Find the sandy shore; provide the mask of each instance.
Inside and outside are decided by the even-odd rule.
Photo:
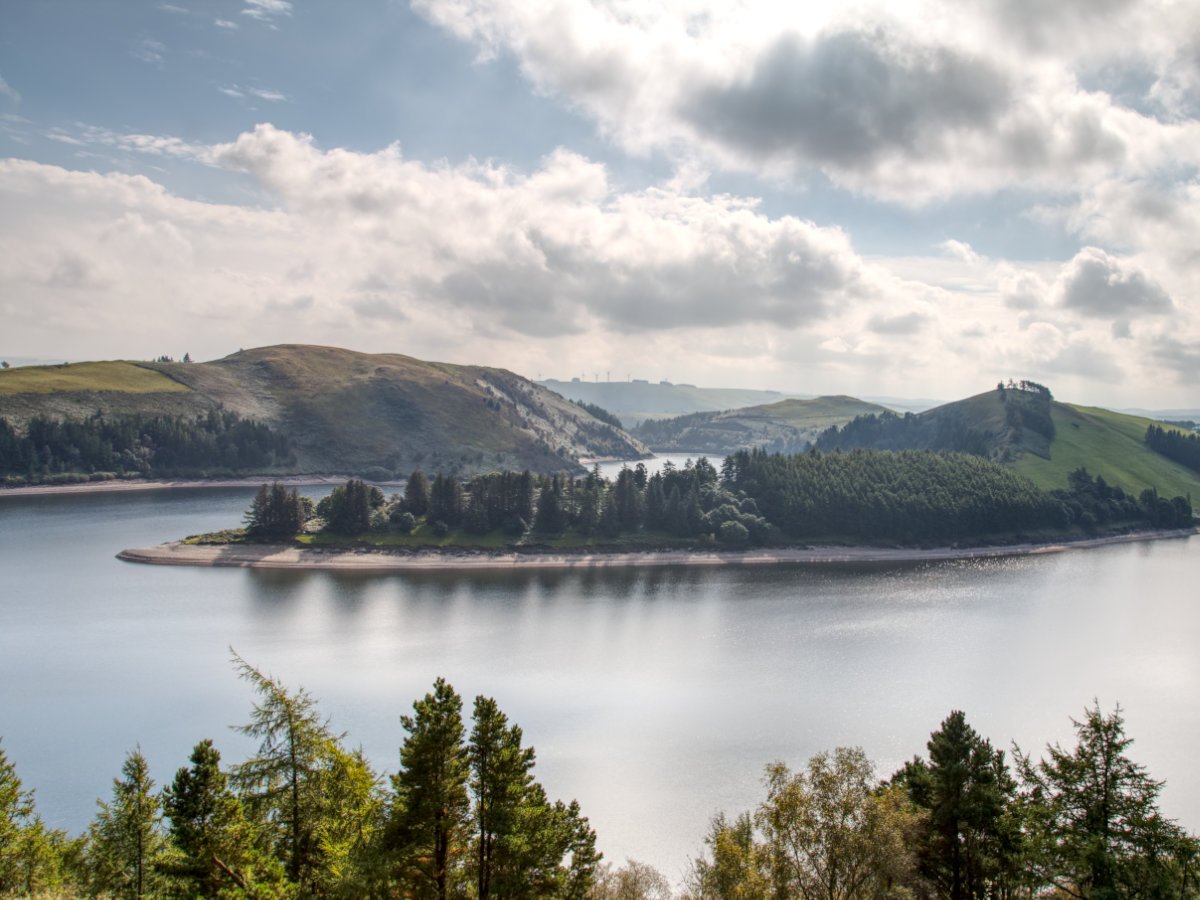
[[[1187,537],[1196,533],[1196,529],[1147,532],[1045,544],[1021,544],[993,547],[959,548],[882,548],[858,546],[737,551],[668,551],[633,553],[614,553],[410,552],[391,552],[384,550],[337,550],[277,545],[190,545],[174,542],[147,548],[126,549],[117,555],[119,559],[146,564],[289,569],[345,570],[369,572],[393,572],[447,570],[568,569],[685,566],[832,565],[864,563],[892,563],[991,558],[1052,553],[1124,543]]]
[[[56,485],[34,485],[0,488],[0,499],[6,496],[27,496],[96,493],[113,493],[171,489],[197,489],[208,488],[257,487],[262,484],[278,481],[290,487],[295,487],[343,483],[352,476],[342,475],[312,475],[285,477],[262,476],[240,479],[186,480],[115,480]]]

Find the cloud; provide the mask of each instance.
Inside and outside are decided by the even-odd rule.
[[[1134,317],[1164,315],[1175,309],[1171,298],[1157,282],[1135,266],[1115,258],[1095,247],[1087,247],[1080,251],[1064,268],[1053,289],[1060,306],[1087,316],[1116,320],[1127,320]]]
[[[240,26],[234,21],[222,18],[216,18],[214,21],[214,25],[219,28],[229,30],[237,30]]]
[[[878,334],[887,335],[911,335],[920,332],[928,320],[928,316],[918,312],[911,312],[904,314],[890,316],[881,314],[872,317],[866,325],[869,330]]]
[[[241,11],[242,15],[264,22],[270,22],[277,18],[291,15],[293,6],[288,0],[245,0],[245,7]]]
[[[8,98],[15,103],[21,103],[21,95],[0,75],[0,94]]]
[[[749,2],[731,9],[714,3],[652,5],[642,10],[606,0],[553,0],[535,7],[512,0],[417,0],[413,7],[426,18],[479,48],[482,57],[511,52],[534,87],[592,118],[606,135],[634,154],[663,153],[680,160],[700,158],[720,167],[803,182],[817,172],[858,193],[908,203],[1021,187],[1069,192],[1119,171],[1148,171],[1200,161],[1198,123],[1191,118],[1163,121],[1116,100],[1116,91],[1082,87],[1097,72],[1084,48],[1030,61],[1024,49],[1042,38],[997,27],[989,4],[917,3],[906,20],[889,5],[872,3],[827,10]],[[1140,71],[1161,53],[1184,45],[1181,36],[1169,48],[1150,40],[1164,30],[1138,20],[1119,36],[1129,45],[1117,58],[1127,71]],[[1070,3],[1073,15],[1048,15],[1055,40],[1077,22],[1109,24],[1123,5],[1110,2],[1111,15],[1094,15],[1082,4]]]
[[[248,88],[247,90],[251,95],[270,102],[279,102],[287,99],[286,95],[276,90],[260,88]]]
[[[1133,405],[1145,396],[1120,374],[1142,373],[1168,403],[1183,402],[1187,386],[1169,387],[1161,372],[1180,372],[1200,342],[1190,298],[1172,295],[1169,321],[1154,291],[1160,272],[1149,261],[1088,250],[1067,263],[995,263],[963,248],[930,259],[863,259],[842,230],[764,212],[753,197],[695,195],[679,178],[634,190],[617,185],[604,165],[561,149],[528,171],[472,159],[456,165],[408,160],[395,145],[372,153],[320,148],[311,137],[263,125],[220,145],[197,145],[166,136],[128,135],[82,126],[69,136],[99,150],[199,162],[252,180],[261,208],[186,200],[146,177],[69,170],[20,160],[0,160],[0,304],[7,330],[33,352],[95,356],[152,355],[179,333],[195,334],[192,354],[220,355],[235,347],[294,340],[505,366],[528,374],[612,369],[697,383],[769,386],[808,392],[878,393],[887,382],[902,379],[912,393],[948,397],[979,391],[982,370],[1027,373],[1072,399]],[[1063,302],[1087,282],[1126,298],[1124,307],[1107,298],[1087,311]],[[1113,341],[1114,324],[1130,322],[1129,339]],[[1022,328],[1015,327],[1013,306],[1023,307]],[[1104,396],[1087,393],[1103,382]]]
[[[219,92],[235,99],[244,99],[250,96],[270,102],[280,102],[285,101],[289,98],[282,92],[271,89],[256,87],[247,87],[234,84],[217,87]]]
[[[156,65],[160,65],[164,62],[167,51],[166,45],[154,38],[143,38],[130,52],[132,56],[140,61]]]

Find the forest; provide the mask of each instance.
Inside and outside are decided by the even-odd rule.
[[[1096,533],[1099,529],[1182,528],[1193,525],[1191,502],[1185,497],[1161,498],[1151,489],[1135,497],[1080,468],[1063,488],[1046,493],[1010,469],[969,454],[857,450],[847,453],[769,454],[763,451],[741,451],[726,458],[719,473],[706,458],[650,474],[643,463],[623,470],[611,481],[595,470],[585,477],[508,472],[479,475],[465,481],[439,473],[431,480],[419,470],[410,475],[403,493],[387,497],[381,489],[353,478],[316,504],[279,484],[262,485],[244,521],[249,539],[290,538],[302,532],[412,546],[458,533],[467,545],[489,540],[532,547],[621,542],[623,546],[687,543],[738,547],[782,545],[807,540],[852,540],[911,544],[1013,537],[1039,533]]]
[[[1185,434],[1176,430],[1152,425],[1147,428],[1145,443],[1154,451],[1196,472],[1200,472],[1200,434]]]
[[[380,773],[334,729],[308,691],[291,689],[234,654],[233,664],[255,694],[248,721],[235,728],[257,746],[249,758],[228,766],[211,739],[201,739],[167,785],[157,785],[140,750],[130,751],[86,831],[75,837],[47,826],[0,744],[0,896],[174,897],[559,898],[566,900],[734,900],[895,898],[969,900],[1016,897],[1189,898],[1200,896],[1200,841],[1160,813],[1157,803],[1163,784],[1130,758],[1120,707],[1107,714],[1094,705],[1075,723],[1075,746],[1049,745],[1039,760],[1013,745],[1011,761],[953,710],[931,735],[921,754],[882,780],[862,748],[841,748],[817,754],[795,772],[778,760],[765,767],[766,796],[754,810],[696,823],[697,849],[677,893],[660,871],[631,859],[619,867],[603,862],[595,833],[577,803],[551,800],[534,776],[536,753],[491,697],[476,697],[467,723],[461,698],[443,678],[399,720],[404,733],[395,774]]]
[[[268,426],[223,410],[212,410],[202,416],[107,416],[97,413],[82,421],[64,421],[43,417],[32,417],[20,434],[8,421],[0,417],[0,478],[11,484],[142,476],[194,476],[227,473],[261,472],[296,463],[287,437]]]

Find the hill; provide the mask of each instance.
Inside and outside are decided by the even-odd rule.
[[[396,354],[368,354],[329,347],[282,345],[243,351],[206,363],[102,362],[0,370],[0,414],[19,430],[34,417],[80,421],[100,411],[104,416],[198,416],[218,408],[264,424],[286,436],[296,459],[294,473],[372,471],[373,477],[405,474],[413,469],[463,473],[504,469],[543,471],[578,470],[580,457],[639,457],[647,453],[639,442],[551,391],[513,373],[498,369],[427,362]]]
[[[698,387],[690,384],[652,383],[644,381],[607,382],[565,381],[549,379],[537,382],[569,399],[598,405],[618,417],[627,429],[647,420],[658,419],[698,412],[710,412],[773,403],[785,399],[787,395],[774,391]]]
[[[954,450],[974,453],[1008,465],[1044,489],[1065,487],[1068,473],[1082,467],[1135,495],[1152,486],[1165,496],[1184,495],[1200,496],[1200,475],[1152,451],[1143,441],[1150,424],[1163,424],[1152,419],[1056,401],[1046,391],[1006,389],[987,392],[916,414],[863,417],[822,435],[815,445],[822,450],[861,448]]]
[[[725,455],[744,449],[760,448],[773,452],[793,453],[803,450],[828,428],[846,423],[858,416],[888,411],[884,407],[845,396],[828,396],[811,399],[788,399],[769,404],[715,412],[702,412],[673,418],[642,422],[633,432],[655,451],[694,451]]]

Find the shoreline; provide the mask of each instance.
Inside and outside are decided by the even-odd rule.
[[[1030,543],[991,547],[887,548],[861,546],[734,551],[690,550],[602,553],[475,551],[396,553],[370,549],[333,550],[282,545],[187,545],[174,541],[152,547],[125,549],[116,558],[129,562],[155,565],[375,572],[470,571],[533,569],[651,568],[677,566],[746,566],[779,565],[830,566],[864,563],[906,563],[1030,556],[1119,544],[1189,537],[1199,532],[1197,528],[1142,532],[1039,544]]]
[[[343,483],[352,476],[342,475],[300,475],[283,477],[259,476],[245,478],[160,480],[124,479],[66,484],[42,484],[0,488],[0,498],[7,496],[46,496],[89,493],[118,493],[157,490],[185,490],[189,489],[257,487],[262,484],[277,481],[289,487],[314,486]],[[390,486],[404,482],[384,482],[380,485]]]

